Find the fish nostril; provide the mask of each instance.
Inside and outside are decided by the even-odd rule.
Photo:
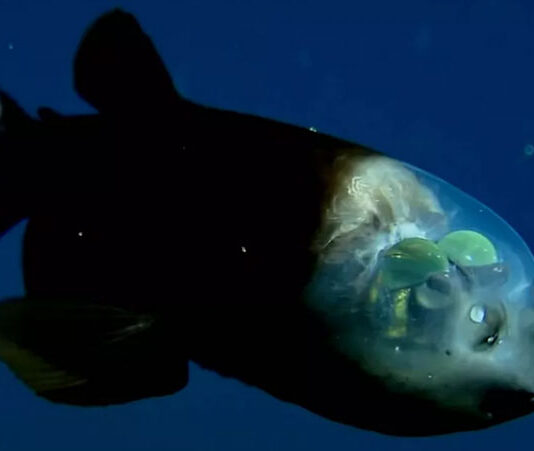
[[[480,405],[480,409],[490,418],[494,421],[499,422],[525,415],[534,411],[534,393],[524,390],[503,389],[499,388],[488,391],[484,397]]]

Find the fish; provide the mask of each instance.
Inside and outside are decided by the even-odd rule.
[[[205,106],[186,98],[178,91],[153,43],[132,14],[116,8],[97,18],[83,35],[74,59],[74,88],[96,112],[69,116],[43,106],[33,118],[7,93],[0,90],[0,236],[26,220],[22,251],[24,296],[0,301],[0,360],[37,395],[53,402],[85,407],[100,407],[175,394],[187,386],[190,362],[252,386],[323,417],[350,426],[398,436],[426,436],[485,428],[529,414],[534,410],[534,258],[527,244],[504,219],[474,198],[436,176],[363,145],[271,119]]]

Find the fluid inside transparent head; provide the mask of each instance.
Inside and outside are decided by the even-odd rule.
[[[393,226],[408,229],[396,243],[391,241],[392,230],[376,232],[389,234],[387,240],[367,234],[363,236],[355,235],[345,240],[335,259],[321,259],[307,295],[312,306],[322,313],[331,327],[333,340],[341,351],[359,362],[370,371],[379,374],[393,374],[397,381],[404,378],[404,383],[420,384],[421,379],[440,375],[444,381],[454,373],[465,371],[467,366],[488,365],[488,359],[482,356],[487,349],[522,328],[517,326],[523,321],[532,321],[532,280],[534,273],[534,259],[526,244],[511,226],[490,209],[450,184],[415,167],[404,164],[403,168],[415,174],[419,182],[430,190],[439,204],[441,215],[421,213],[411,226],[399,224]],[[461,364],[446,366],[442,355],[453,354]],[[501,359],[512,358],[512,352],[501,355]],[[409,200],[398,197],[395,202],[401,203]],[[369,256],[369,243],[375,247]]]

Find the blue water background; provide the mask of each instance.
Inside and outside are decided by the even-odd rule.
[[[71,60],[82,32],[96,16],[116,4],[133,12],[154,41],[181,92],[190,99],[211,105],[283,120],[362,143],[426,169],[457,185],[497,211],[534,247],[533,204],[534,159],[526,147],[534,142],[534,3],[528,0],[408,1],[241,1],[128,1],[0,0],[0,87],[10,92],[32,115],[39,105],[47,105],[69,114],[92,111],[72,90]],[[342,426],[275,399],[258,390],[192,366],[190,385],[178,395],[109,408],[87,409],[53,405],[35,397],[2,365],[0,369],[0,451],[52,450],[222,450],[428,450],[478,450],[527,449],[533,447],[534,416],[484,431],[424,439],[397,439]],[[21,226],[0,243],[0,297],[21,294],[20,243]]]

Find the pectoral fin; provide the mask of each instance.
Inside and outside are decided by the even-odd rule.
[[[0,304],[0,359],[6,363],[16,375],[39,395],[55,402],[79,405],[103,405],[121,403],[153,396],[162,396],[178,391],[186,385],[188,376],[187,360],[178,353],[174,354],[162,328],[152,316],[128,312],[119,308],[75,302],[21,299],[15,299]]]

